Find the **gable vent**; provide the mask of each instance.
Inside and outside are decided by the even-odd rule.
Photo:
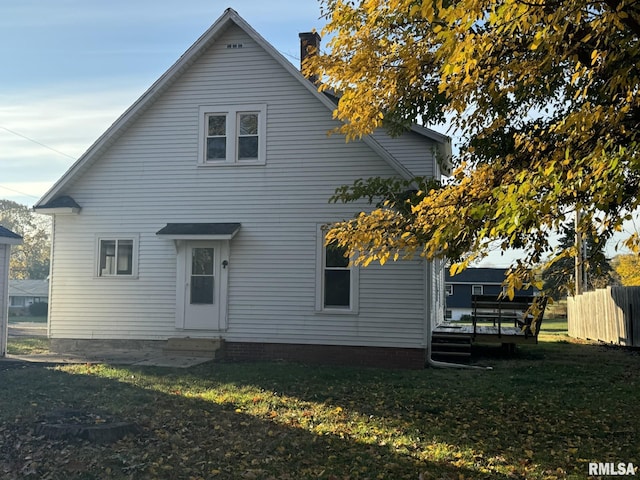
[[[231,44],[227,44],[226,47],[228,49],[238,49],[243,48],[243,44],[241,43],[229,43]]]

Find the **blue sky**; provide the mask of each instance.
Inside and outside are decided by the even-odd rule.
[[[0,198],[32,205],[107,128],[123,112],[196,41],[228,7],[233,8],[269,42],[294,64],[299,62],[299,32],[322,28],[324,22],[320,18],[320,4],[315,0],[228,0],[224,2],[204,0],[3,0],[0,6],[0,57],[2,61],[0,72]]]

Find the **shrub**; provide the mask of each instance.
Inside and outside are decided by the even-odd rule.
[[[30,315],[35,316],[47,316],[48,310],[48,303],[44,302],[37,302],[39,303],[34,303],[29,306],[29,309]]]

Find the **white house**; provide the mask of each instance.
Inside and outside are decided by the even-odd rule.
[[[9,275],[11,246],[21,244],[22,242],[22,237],[0,225],[0,357],[6,356],[6,347],[8,331],[8,313],[9,297],[8,293]]]
[[[9,290],[8,294],[9,302],[9,313],[12,315],[25,315],[29,313],[31,305],[38,303],[42,303],[46,304],[48,301],[49,281],[45,279],[11,279],[9,282]]]
[[[223,339],[225,355],[231,359],[280,358],[324,362],[424,366],[429,326],[444,311],[442,270],[421,259],[365,268],[352,268],[336,251],[324,248],[323,225],[352,216],[370,205],[327,203],[336,188],[360,178],[425,175],[439,177],[451,151],[448,137],[417,125],[400,138],[391,138],[382,132],[347,144],[341,136],[326,134],[337,126],[331,115],[336,105],[230,8],[156,83],[114,123],[39,201],[35,211],[54,215],[49,316],[49,335],[55,348],[67,345],[91,347],[91,342],[119,340],[163,342],[173,338]],[[317,34],[301,34],[302,42],[319,41]]]

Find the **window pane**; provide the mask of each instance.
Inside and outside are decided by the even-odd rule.
[[[249,137],[240,137],[238,140],[238,160],[257,159],[258,157],[258,136],[251,136]]]
[[[258,114],[240,114],[239,119],[239,135],[258,135]]]
[[[325,263],[326,267],[341,267],[346,268],[349,263],[349,259],[345,256],[346,252],[346,248],[338,246],[334,244],[329,244],[331,245],[326,246],[326,256]]]
[[[226,137],[213,137],[207,139],[207,160],[224,160],[226,157]]]
[[[191,304],[214,304],[214,295],[213,290],[214,280],[214,276],[192,276],[190,289],[191,291]]]
[[[192,248],[192,275],[213,275],[213,268],[214,248]]]
[[[209,116],[208,123],[208,136],[226,136],[226,116],[222,115],[218,115],[214,116]]]
[[[100,269],[99,274],[100,276],[109,275],[115,275],[115,266],[116,240],[100,240]]]
[[[350,270],[325,270],[324,307],[333,307],[350,308]]]
[[[117,242],[117,253],[118,257],[117,262],[117,274],[128,275],[132,275],[133,253],[133,240],[121,240]]]

